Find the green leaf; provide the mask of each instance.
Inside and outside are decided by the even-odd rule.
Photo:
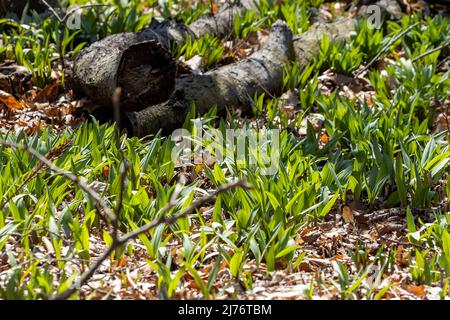
[[[442,236],[442,244],[443,250],[447,258],[450,259],[450,234],[446,231],[448,230],[444,230]]]
[[[407,219],[407,224],[408,232],[411,233],[416,232],[415,220],[412,214],[410,207],[408,207],[406,211]]]
[[[278,259],[294,251],[299,248],[301,247],[296,245],[295,246],[291,246],[287,248],[286,248],[277,254],[275,258]]]
[[[0,230],[0,250],[1,250],[6,242],[9,238],[12,232],[13,233],[21,224],[21,222],[11,222],[7,224]]]
[[[230,261],[230,271],[233,277],[238,278],[241,268],[243,257],[243,252],[240,250],[233,255],[233,256]]]
[[[337,191],[334,196],[331,199],[325,206],[321,211],[319,215],[320,218],[322,218],[326,216],[330,211],[334,205],[336,201],[339,196],[339,194]]]
[[[196,270],[192,267],[189,266],[188,268],[189,272],[192,276],[193,277],[195,282],[201,290],[203,295],[205,299],[209,299],[209,293],[208,288],[202,280],[200,276]]]
[[[279,202],[278,201],[274,195],[270,192],[266,192],[266,196],[267,195],[272,206],[275,210],[280,206]]]

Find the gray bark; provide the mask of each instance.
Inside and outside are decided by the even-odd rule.
[[[402,10],[397,0],[380,0],[376,1],[369,1],[368,5],[362,5],[358,11],[358,15],[362,18],[366,18],[370,16],[374,12],[368,12],[369,7],[370,3],[375,5],[380,8],[380,12],[383,18],[392,19],[400,19],[402,15]]]
[[[176,64],[171,55],[157,40],[144,37],[142,33],[125,33],[112,36],[107,38],[103,41],[97,42],[83,51],[74,61],[73,74],[71,85],[75,90],[84,92],[93,102],[103,106],[112,107],[112,98],[117,87],[122,87],[122,92],[120,104],[122,109],[126,111],[142,109],[142,105],[155,104],[167,99],[174,86],[176,71]]]
[[[347,40],[350,36],[350,32],[354,31],[356,21],[355,19],[347,18],[331,23],[322,23],[315,26],[314,28],[307,31],[301,35],[296,37],[293,42],[294,42],[295,57],[301,66],[305,66],[313,60],[318,51],[320,43],[323,37],[328,36],[332,41]]]
[[[176,65],[168,53],[172,43],[183,44],[188,37],[200,38],[207,34],[214,34],[225,38],[232,28],[235,15],[251,5],[247,0],[246,5],[227,5],[215,16],[201,18],[188,26],[178,22],[170,21],[159,22],[154,21],[150,27],[138,33],[125,33],[112,35],[91,45],[80,52],[75,59],[74,64],[72,85],[74,89],[86,95],[95,103],[105,107],[111,107],[112,96],[117,86],[122,87],[121,108],[126,111],[142,109],[146,106],[164,101],[168,98],[174,87],[176,74]],[[141,49],[136,51],[136,46]],[[133,79],[138,81],[128,82]],[[134,70],[130,65],[135,66]],[[151,54],[146,54],[151,50]]]
[[[235,64],[225,66],[201,75],[190,75],[177,81],[174,91],[168,101],[137,112],[129,112],[125,114],[124,124],[132,135],[143,136],[155,133],[163,128],[168,133],[182,124],[189,106],[194,102],[198,113],[204,115],[212,106],[216,105],[219,113],[223,113],[226,109],[240,106],[245,109],[250,107],[249,97],[266,92],[273,94],[281,93],[283,72],[286,64],[295,58],[303,67],[312,60],[318,50],[321,39],[326,35],[332,38],[347,38],[350,31],[354,30],[355,19],[346,19],[331,24],[321,25],[306,32],[293,40],[291,32],[284,22],[278,22],[273,26],[269,37],[260,50],[250,57]]]

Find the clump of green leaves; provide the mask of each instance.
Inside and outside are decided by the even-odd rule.
[[[184,44],[180,47],[174,49],[174,55],[178,58],[183,56],[186,61],[192,58],[197,55],[201,56],[203,60],[203,64],[205,68],[209,68],[216,65],[220,60],[223,57],[225,49],[221,41],[216,37],[212,35],[207,34],[207,35],[199,39],[188,38]]]

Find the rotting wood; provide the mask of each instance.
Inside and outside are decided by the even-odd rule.
[[[250,102],[249,97],[263,92],[278,94],[282,86],[280,80],[285,66],[284,55],[264,56],[261,52],[268,52],[267,45],[248,59],[199,75],[189,75],[175,80],[176,73],[172,67],[174,62],[169,57],[168,49],[171,43],[183,43],[188,35],[195,38],[211,33],[224,36],[230,28],[230,24],[239,10],[247,10],[252,7],[253,1],[240,0],[239,4],[231,4],[213,17],[203,17],[189,26],[172,21],[154,22],[150,28],[138,33],[118,34],[109,37],[84,50],[75,60],[74,75],[86,94],[96,103],[103,106],[110,106],[113,92],[117,86],[124,86],[121,104],[123,121],[132,134],[140,136],[156,132],[162,129],[167,132],[181,124],[190,105],[195,102],[199,114],[205,114],[214,104],[222,114],[226,109],[239,106],[248,109]],[[356,17],[343,19],[330,23],[321,23],[294,39],[288,46],[293,47],[295,58],[302,68],[310,63],[317,53],[321,41],[326,34],[333,40],[348,39],[359,19],[367,17],[363,10]],[[144,64],[139,64],[137,72],[132,67],[128,67],[128,63],[136,65],[132,54],[124,60],[125,53],[136,45],[151,44],[164,52],[169,67],[165,71],[163,65],[144,59]],[[265,61],[259,66],[276,65],[276,71],[266,71],[270,76],[262,78],[256,63],[255,68],[256,72],[241,72],[250,61]],[[396,16],[398,5],[382,0],[375,3],[392,17]],[[155,81],[146,77],[146,81],[124,81],[136,79],[142,73],[151,77],[156,76]],[[145,72],[141,72],[143,67],[150,69]],[[128,73],[133,74],[126,79]],[[91,54],[90,60],[85,59]],[[160,84],[162,78],[164,83]],[[139,54],[139,50],[134,51]]]
[[[83,91],[93,102],[103,106],[112,106],[112,98],[117,87],[122,87],[121,105],[124,111],[137,110],[142,109],[142,105],[156,104],[167,99],[174,86],[176,71],[176,64],[171,55],[157,40],[143,38],[141,34],[126,33],[109,37],[104,41],[95,43],[83,52],[82,60],[76,59],[74,65],[71,86],[78,91]],[[129,42],[135,43],[129,46]]]
[[[279,21],[273,26],[268,40],[263,44],[262,48],[250,57],[234,64],[225,66],[201,75],[189,75],[177,81],[175,89],[168,101],[137,112],[129,112],[125,114],[124,122],[131,135],[142,136],[155,133],[161,129],[169,132],[182,124],[189,106],[195,103],[198,114],[204,114],[213,106],[217,107],[219,113],[223,113],[226,109],[239,106],[245,109],[250,107],[250,97],[265,92],[276,95],[282,91],[282,80],[284,67],[291,61],[296,59],[302,67],[306,66],[314,57],[319,47],[321,39],[326,35],[333,39],[347,38],[354,27],[356,20],[352,19],[345,19],[329,24],[321,24],[292,40],[292,33],[284,22]]]
[[[195,38],[200,38],[208,34],[212,34],[222,37],[226,37],[232,29],[234,18],[240,11],[251,8],[253,1],[242,1],[237,4],[225,5],[216,15],[204,17],[187,26],[183,23],[169,20],[161,22],[154,20],[149,27],[138,33],[124,33],[111,35],[82,50],[75,58],[73,72],[73,78],[70,82],[73,89],[86,95],[96,104],[106,107],[112,107],[111,100],[116,87],[121,85],[123,94],[121,100],[121,107],[123,111],[137,110],[167,100],[175,85],[176,69],[176,64],[170,55],[169,51],[173,43],[183,44],[188,37]],[[137,79],[146,81],[128,81]]]

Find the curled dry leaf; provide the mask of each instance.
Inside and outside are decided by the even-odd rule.
[[[59,82],[55,82],[44,87],[44,89],[37,93],[34,99],[34,102],[53,102],[57,99],[60,92],[60,84]]]
[[[219,7],[216,3],[212,2],[211,1],[211,6],[210,11],[212,15],[214,15],[218,13],[219,11]]]
[[[342,216],[345,222],[348,223],[354,223],[355,221],[352,209],[347,205],[346,205],[342,207]]]
[[[408,266],[409,262],[409,256],[407,250],[406,252],[401,244],[400,246],[398,246],[395,258],[398,265],[404,267]]]
[[[325,132],[323,133],[322,133],[319,140],[321,144],[325,145],[329,143],[329,137],[327,133]]]
[[[49,239],[47,237],[43,236],[42,239],[43,242],[48,254],[53,255],[54,255],[55,252],[54,251],[53,246]]]
[[[4,105],[10,110],[20,110],[25,108],[26,107],[25,103],[16,99],[15,97],[8,93],[4,91],[0,90],[0,105]]]
[[[404,284],[403,289],[414,295],[422,297],[426,296],[425,288],[424,285],[405,285]]]
[[[102,173],[104,180],[108,180],[109,179],[109,175],[110,171],[109,165],[106,165],[102,167]]]

